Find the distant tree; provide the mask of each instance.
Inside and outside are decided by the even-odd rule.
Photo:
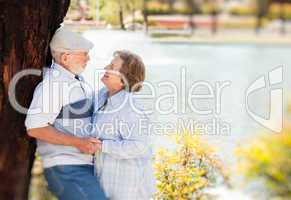
[[[143,0],[142,9],[143,18],[144,22],[145,30],[146,35],[148,32],[148,25],[149,27],[148,22],[148,10],[147,6],[148,0]]]
[[[255,30],[257,34],[259,33],[262,27],[262,23],[263,17],[267,15],[269,8],[271,0],[256,0],[256,9],[257,21],[256,25]]]
[[[176,0],[167,0],[169,7],[171,12],[173,12],[174,8],[174,2],[175,4]]]
[[[291,3],[291,0],[272,0],[272,3],[279,3],[280,7],[280,12],[279,17],[281,21],[281,25],[280,32],[283,36],[286,32],[286,28],[285,26],[286,22],[285,24],[286,20],[286,15],[285,6],[287,3]]]
[[[186,5],[188,9],[189,25],[191,31],[191,35],[195,34],[194,33],[195,27],[196,29],[195,23],[193,19],[195,14],[197,13],[198,9],[198,4],[197,0],[184,0]]]
[[[80,13],[81,20],[85,20],[87,18],[88,10],[89,9],[88,4],[89,2],[86,0],[78,0],[79,13]]]
[[[282,25],[281,26],[280,32],[283,36],[286,32],[285,23],[286,20],[285,15],[285,8],[284,10],[285,6],[285,0],[281,0],[279,1],[280,5],[280,17]]]
[[[125,30],[124,17],[126,9],[126,1],[122,0],[101,0],[100,3],[100,10],[102,18],[107,22],[111,24],[119,24],[120,28],[123,30]]]
[[[131,13],[132,21],[132,29],[135,30],[136,16],[136,11],[141,11],[143,7],[143,0],[123,0],[126,2],[127,10]]]
[[[210,12],[212,20],[211,21],[211,31],[213,35],[217,33],[218,27],[218,16],[219,10],[218,1],[216,0],[207,0],[209,4],[210,8]]]
[[[120,28],[123,30],[125,30],[124,17],[124,13],[125,7],[122,0],[117,0],[118,5],[119,9],[119,16]]]

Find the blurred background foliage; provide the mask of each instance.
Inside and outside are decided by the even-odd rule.
[[[36,154],[36,155],[32,172],[31,184],[29,194],[29,200],[57,200],[48,189],[47,187],[47,183],[44,176],[43,172],[43,168],[41,160],[38,154]]]
[[[238,3],[231,6],[226,6],[218,1],[204,0],[197,1],[197,7],[196,14],[209,15],[213,12],[214,9],[220,12],[236,16],[255,16],[259,8],[256,5],[255,0],[248,4],[244,3]],[[187,0],[180,0],[172,1],[172,6],[169,0],[165,1],[152,0],[146,1],[147,7],[147,13],[150,15],[189,14],[190,10],[188,6]],[[127,14],[131,14],[132,9],[134,6],[135,11],[142,11],[144,0],[99,0],[99,8],[101,13],[102,19],[107,19],[108,16],[115,15],[118,19],[118,13],[121,6]],[[257,0],[257,4],[263,7],[270,6],[267,9],[267,18],[274,19],[279,19],[281,10],[281,4],[277,2],[271,3],[264,5],[264,1],[271,2],[267,0]],[[83,0],[85,2],[87,10],[87,18],[85,19],[91,20],[95,19],[95,17],[97,6],[96,0]],[[71,6],[69,12],[69,14],[73,12],[79,12],[80,8],[82,4],[82,0],[75,0],[71,0]],[[284,3],[284,9],[286,19],[291,19],[291,3]],[[75,17],[74,20],[79,20],[82,18]],[[225,2],[231,2],[230,0]]]
[[[246,182],[257,181],[262,181],[264,185],[269,193],[270,199],[283,200],[287,200],[291,199],[291,130],[291,125],[289,121],[285,121],[283,129],[281,133],[271,134],[262,133],[261,135],[256,137],[256,138],[246,145],[237,148],[238,164],[237,164],[239,172],[246,177]],[[287,118],[290,119],[291,111],[291,99],[288,100],[290,101],[287,105],[287,111],[288,115]]]
[[[291,0],[204,0],[72,0],[70,9],[66,18],[67,20],[78,21],[96,21],[100,24],[116,28],[132,30],[140,29],[144,26],[147,31],[148,27],[159,28],[177,28],[181,29],[190,28],[192,35],[195,28],[204,28],[208,26],[214,34],[220,29],[254,29],[257,34],[261,29],[270,25],[271,28],[279,23],[280,28],[279,30],[281,34],[286,34],[286,22],[291,19]],[[170,17],[161,23],[160,16]],[[183,23],[181,23],[181,18],[176,16],[184,16]],[[211,19],[199,19],[208,17]]]
[[[257,180],[263,181],[264,184],[270,192],[270,196],[276,197],[276,199],[291,199],[291,133],[291,128],[290,126],[283,129],[282,133],[276,134],[264,134],[254,140],[249,144],[236,150],[239,158],[239,171],[244,175],[245,175],[248,181]]]

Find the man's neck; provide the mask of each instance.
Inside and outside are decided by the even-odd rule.
[[[70,72],[75,75],[80,75],[78,74],[77,74],[73,71],[72,71],[70,67],[62,63],[56,62],[55,60],[55,63],[61,66]]]

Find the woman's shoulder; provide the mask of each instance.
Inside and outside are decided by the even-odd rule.
[[[125,92],[124,98],[126,99],[125,104],[123,108],[124,113],[125,112],[132,113],[138,115],[146,115],[145,112],[144,104],[143,104],[142,100],[139,96],[134,93],[129,92],[125,91]]]

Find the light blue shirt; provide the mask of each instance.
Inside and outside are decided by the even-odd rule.
[[[85,84],[81,81],[75,78],[75,75],[58,64],[54,63],[46,72],[41,83],[36,87],[31,104],[26,117],[25,124],[26,128],[29,129],[45,127],[51,125],[59,131],[63,133],[80,137],[89,137],[91,132],[86,129],[91,123],[91,118],[93,111],[92,92],[86,89]],[[44,167],[47,168],[59,165],[75,165],[86,164],[93,165],[93,157],[94,156],[80,152],[77,148],[70,146],[52,144],[41,140],[37,140],[37,150],[41,157]]]
[[[108,98],[108,91],[102,88],[95,99],[95,111],[93,115],[93,135],[102,140],[102,152],[96,154],[95,162],[96,172],[99,179],[108,198],[112,200],[137,200],[150,199],[155,191],[155,181],[152,168],[152,153],[150,139],[149,124],[149,120],[143,111],[141,105],[132,94],[123,90]],[[103,106],[107,99],[106,107]]]

